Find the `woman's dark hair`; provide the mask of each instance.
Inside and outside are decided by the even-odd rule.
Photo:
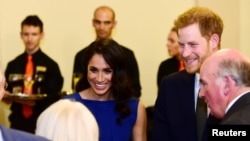
[[[111,89],[111,95],[112,93],[114,98],[116,102],[116,104],[115,109],[120,113],[120,117],[117,118],[117,123],[121,123],[124,118],[130,115],[131,111],[127,104],[129,99],[133,96],[133,91],[130,83],[127,74],[126,62],[123,50],[121,49],[120,45],[113,40],[109,39],[100,39],[91,43],[86,49],[86,56],[84,56],[84,69],[83,76],[79,81],[76,86],[76,91],[80,91],[86,89],[90,87],[90,85],[87,79],[87,72],[88,72],[87,68],[88,64],[91,59],[95,54],[99,54],[102,55],[107,64],[110,66],[113,71],[112,79],[111,82],[112,82]]]

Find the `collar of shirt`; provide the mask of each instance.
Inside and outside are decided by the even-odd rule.
[[[250,91],[247,91],[243,93],[234,98],[227,106],[225,110],[225,113],[229,112],[228,111],[237,100],[244,95],[249,92],[250,92]]]
[[[197,100],[200,86],[199,83],[200,75],[201,74],[197,73],[195,75],[195,83],[194,87],[195,85],[194,91],[195,89],[194,93],[195,92],[194,97],[195,105],[194,103],[195,108],[194,106],[195,112],[196,110]]]
[[[4,141],[3,138],[1,128],[0,131],[0,141]]]

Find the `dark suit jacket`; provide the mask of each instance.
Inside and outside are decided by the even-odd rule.
[[[209,139],[208,135],[212,133],[211,132],[209,129],[210,126],[210,128],[215,126],[219,126],[219,125],[221,121],[221,119],[218,119],[213,116],[210,114],[207,121],[203,132],[202,141],[208,141],[208,137]]]
[[[135,95],[135,97],[139,98],[141,95],[141,87],[139,74],[139,70],[137,62],[134,54],[133,51],[121,45],[120,46],[124,52],[127,62],[128,74],[131,81],[132,85]],[[84,70],[84,63],[83,63],[85,59],[84,60],[86,49],[88,47],[85,47],[76,54],[74,61],[73,76],[75,72],[76,73],[82,73]],[[72,87],[74,90],[73,86],[72,84]],[[73,85],[73,82],[72,83]]]
[[[21,131],[13,129],[6,128],[2,126],[0,126],[0,130],[2,134],[2,136],[4,141],[49,141],[48,139],[38,136],[36,136],[36,135]]]
[[[163,77],[175,72],[178,72],[179,70],[180,63],[178,59],[176,58],[178,57],[173,57],[169,58],[161,62],[161,64],[159,66],[157,76],[157,85],[159,89],[160,85],[160,84]]]
[[[232,106],[228,111],[224,117],[221,122],[221,124],[240,125],[244,124],[245,125],[250,125],[250,92],[249,92],[238,99]]]
[[[194,94],[195,74],[188,74],[185,70],[178,72],[174,73],[163,78],[155,105],[154,121],[153,126],[152,140],[155,141],[197,141],[197,135],[196,122],[195,109]]]
[[[232,106],[228,111],[224,117],[221,121],[221,125],[246,125],[250,125],[250,92],[249,92],[238,99]],[[203,138],[203,141],[207,141],[208,139],[208,135],[211,134],[211,128],[214,129],[212,128],[220,127],[219,124],[218,119],[216,119],[213,117],[212,119],[211,117],[209,121],[208,119],[208,125],[206,126],[212,125],[216,125],[210,127],[210,130],[205,130]],[[231,129],[235,127],[231,126],[229,127],[224,127],[226,130],[226,128],[230,128]],[[240,129],[236,126],[236,130],[238,130]]]

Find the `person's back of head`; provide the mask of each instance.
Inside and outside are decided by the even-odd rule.
[[[54,141],[98,141],[99,139],[99,128],[94,116],[92,114],[88,109],[87,107],[80,103],[72,100],[66,99],[61,99],[53,104],[45,110],[42,112],[37,121],[37,125],[36,134],[42,136],[46,137]]]

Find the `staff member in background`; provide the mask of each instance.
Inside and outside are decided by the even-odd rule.
[[[47,94],[47,97],[41,100],[13,100],[11,104],[11,113],[9,117],[10,127],[13,128],[29,132],[34,133],[36,125],[37,118],[42,111],[51,104],[56,101],[60,98],[58,93],[61,91],[63,84],[63,78],[60,71],[58,64],[47,55],[41,51],[39,44],[44,35],[43,28],[43,24],[39,17],[35,15],[30,15],[23,20],[21,24],[21,32],[20,34],[25,46],[25,51],[7,64],[7,67],[5,71],[5,76],[10,86],[7,90],[11,93],[39,94]]]
[[[179,52],[179,45],[178,40],[177,29],[176,27],[172,27],[168,35],[167,42],[167,48],[169,56],[171,56],[172,57],[167,59],[163,61],[162,61],[159,67],[157,77],[157,83],[158,89],[159,89],[161,81],[163,77],[172,73],[180,71],[184,69],[184,65]]]

